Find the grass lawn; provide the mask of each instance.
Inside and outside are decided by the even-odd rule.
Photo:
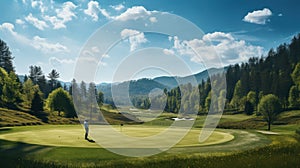
[[[84,130],[81,125],[46,125],[42,126],[28,126],[22,127],[4,128],[0,129],[3,130],[0,135],[0,139],[31,144],[50,146],[80,147],[91,148],[102,148],[96,143],[91,143],[84,140]],[[215,131],[205,142],[200,143],[198,139],[201,129],[191,129],[187,134],[175,147],[196,146],[203,146],[224,143],[233,140],[234,136],[229,133],[219,131]],[[122,133],[119,126],[111,128],[127,136],[134,137],[148,137],[153,136],[167,129],[164,127],[153,126],[155,127],[145,126],[126,125],[122,127]],[[111,130],[108,128],[111,126],[105,126],[98,125],[94,126],[91,126],[91,133],[96,133],[94,132],[99,131],[99,136],[109,135]],[[112,137],[108,137],[110,141],[116,141],[116,143],[120,143],[119,139]],[[179,129],[173,132],[179,132]]]
[[[42,163],[52,167],[53,164],[62,166],[67,165],[77,166],[76,164],[84,166],[107,165],[114,165],[117,158],[118,162],[127,162],[125,163],[136,162],[138,163],[153,160],[166,160],[167,158],[182,157],[197,155],[205,156],[206,155],[219,155],[230,154],[233,152],[240,151],[260,146],[263,146],[270,143],[270,141],[262,135],[246,131],[234,130],[227,130],[217,129],[208,140],[203,143],[199,143],[198,138],[201,129],[192,129],[176,146],[165,152],[150,157],[134,158],[118,155],[98,146],[96,143],[90,143],[84,140],[83,139],[84,131],[81,125],[44,125],[42,126],[30,126],[6,128],[1,128],[0,131],[0,162],[4,162],[6,164],[27,164]],[[165,127],[154,126],[152,127],[139,125],[135,126],[128,125],[121,132],[129,136],[142,137],[152,136],[158,132],[165,129]],[[15,158],[21,160],[14,163]],[[119,130],[118,125],[114,129]]]
[[[263,126],[258,129],[243,130],[235,129],[217,129],[208,140],[203,143],[199,143],[198,139],[201,129],[201,125],[205,120],[205,116],[198,116],[194,126],[183,139],[170,149],[159,154],[148,157],[138,157],[138,158],[123,156],[113,153],[101,147],[96,143],[90,143],[84,140],[84,128],[80,125],[44,125],[34,126],[4,127],[0,128],[0,165],[5,165],[13,167],[116,167],[223,167],[299,167],[300,159],[300,147],[299,140],[295,135],[295,130],[300,127],[298,120],[288,125],[273,125],[270,130],[276,134],[268,134],[257,132],[260,130],[265,131],[267,127]],[[162,113],[157,119],[138,125],[129,125],[125,124],[121,129],[119,125],[112,126],[114,130],[130,137],[143,138],[151,137],[164,130],[173,122],[170,118],[177,116],[171,113]],[[235,115],[223,115],[220,123],[232,122],[237,123],[254,118],[256,116],[249,116],[242,114]],[[98,126],[94,128],[91,125],[91,135],[96,131],[101,131],[99,135],[110,134],[109,129],[104,128],[108,126]],[[281,114],[280,119],[284,122],[286,118],[293,119],[297,119],[298,114],[288,113]],[[121,143],[120,139],[113,138],[109,140]]]

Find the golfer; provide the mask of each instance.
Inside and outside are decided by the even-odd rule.
[[[88,120],[84,120],[85,136],[85,140],[88,140],[88,136],[89,130]]]

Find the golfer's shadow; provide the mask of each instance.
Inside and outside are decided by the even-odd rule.
[[[86,140],[91,143],[95,143],[95,141],[91,139],[89,139],[87,138]]]

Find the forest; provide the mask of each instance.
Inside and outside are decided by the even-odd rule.
[[[225,111],[240,112],[244,112],[250,115],[254,112],[260,115],[257,109],[258,104],[264,95],[272,94],[278,98],[282,109],[288,110],[289,109],[299,109],[300,105],[300,99],[299,95],[300,85],[300,34],[292,38],[291,44],[282,44],[275,49],[271,49],[266,56],[256,57],[250,58],[248,62],[228,66],[226,73],[226,90],[221,91],[212,96],[222,97],[225,93],[226,95]],[[210,107],[212,94],[211,92],[212,84],[210,78],[204,80],[198,85],[198,89],[200,96],[199,104],[193,105],[186,104],[183,106],[190,106],[190,108],[197,108],[200,113],[207,113]],[[178,113],[181,97],[179,87],[178,87],[166,92],[167,98],[167,103],[165,109],[165,111]],[[211,77],[213,78],[218,78],[218,74]],[[222,80],[216,83],[222,83]]]

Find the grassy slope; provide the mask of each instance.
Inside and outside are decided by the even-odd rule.
[[[3,108],[0,108],[0,127],[15,126],[35,125],[50,124],[79,124],[79,122],[77,118],[67,118],[59,116],[57,112],[43,112],[39,118],[36,116],[29,114],[29,112],[25,112],[14,110],[7,109]],[[102,109],[102,113],[103,113],[107,121],[111,124],[118,124],[122,123],[131,124],[136,124],[140,123],[127,118],[123,115],[119,113],[115,112],[108,112],[107,110],[111,111],[115,111],[117,110],[109,109]]]
[[[4,109],[5,108],[0,108],[0,127],[7,126],[13,126],[30,125],[40,125],[44,123],[39,119],[38,118],[27,113],[14,110]]]

